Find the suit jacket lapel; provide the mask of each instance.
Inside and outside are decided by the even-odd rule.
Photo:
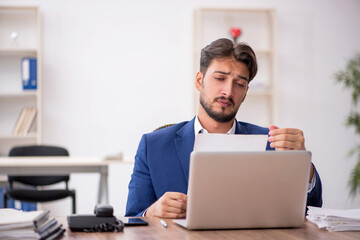
[[[235,119],[236,123],[236,127],[235,134],[250,134],[250,133],[247,129],[240,125],[240,123],[236,120]]]
[[[191,121],[186,124],[180,129],[177,131],[177,135],[174,141],[175,141],[176,150],[180,160],[186,180],[187,182],[188,180],[189,171],[190,155],[193,150],[195,136],[194,131],[194,122],[195,118],[194,117]]]

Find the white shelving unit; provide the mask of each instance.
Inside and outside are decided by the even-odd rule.
[[[4,156],[8,155],[10,148],[17,145],[40,143],[41,139],[41,62],[40,36],[41,32],[39,10],[37,7],[16,7],[0,6],[0,117],[0,156]],[[25,57],[37,57],[37,90],[22,90],[21,65],[21,60]],[[13,130],[21,111],[25,107],[36,107],[37,113],[35,122],[30,132],[24,136],[13,135]],[[14,33],[18,36],[13,38]]]
[[[276,49],[277,27],[277,19],[276,11],[271,9],[234,9],[212,8],[202,8],[195,11],[194,44],[194,75],[199,70],[199,66],[201,49],[215,40],[219,38],[227,38],[232,39],[230,32],[231,27],[237,27],[242,29],[242,33],[236,42],[246,42],[252,47],[256,54],[258,62],[258,72],[255,78],[251,81],[247,97],[241,106],[236,119],[240,121],[245,121],[267,127],[271,124],[277,124],[277,89],[276,85],[277,73],[277,53]],[[199,94],[194,87],[194,114],[198,109],[198,104]]]

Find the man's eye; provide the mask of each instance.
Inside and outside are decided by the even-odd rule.
[[[216,80],[223,81],[225,79],[223,78],[215,77]]]
[[[247,87],[245,85],[245,84],[240,83],[236,83],[237,86],[243,88]]]

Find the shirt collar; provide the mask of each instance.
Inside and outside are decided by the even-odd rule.
[[[203,127],[199,121],[198,116],[199,115],[196,115],[194,125],[194,130],[195,134],[197,134],[201,132],[202,133],[207,133],[209,132],[205,129]],[[236,121],[235,119],[231,128],[226,134],[235,134],[236,128]]]

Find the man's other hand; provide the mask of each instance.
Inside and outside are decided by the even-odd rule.
[[[165,218],[185,218],[186,214],[187,200],[187,195],[182,193],[176,192],[167,192],[148,208],[145,214],[145,216],[153,216]]]
[[[268,140],[270,142],[270,146],[276,150],[276,151],[293,150],[306,150],[305,147],[305,140],[302,131],[298,129],[292,128],[279,128],[273,125],[269,127],[269,134],[270,136]]]
[[[302,130],[291,128],[281,128],[281,129],[273,125],[269,127],[269,134],[270,136],[268,140],[270,142],[270,146],[274,148],[275,148],[276,151],[297,150],[306,150],[305,147],[305,141]],[[311,183],[314,173],[314,168],[312,164],[311,163],[310,174],[309,183]]]

